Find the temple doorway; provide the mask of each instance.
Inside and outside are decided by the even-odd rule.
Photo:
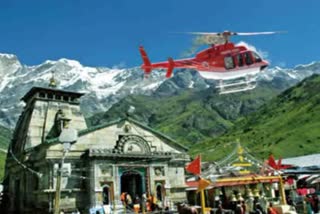
[[[109,205],[110,203],[110,190],[109,186],[104,186],[102,192],[102,197],[104,206],[105,205]]]
[[[165,192],[164,185],[165,181],[159,181],[155,183],[156,189],[156,194],[157,200],[164,202],[163,201],[165,196]]]
[[[133,199],[137,196],[139,196],[140,199],[142,195],[144,190],[143,185],[143,181],[142,176],[139,172],[131,170],[130,171],[126,171],[122,174],[121,179],[121,192],[127,192],[131,197]]]

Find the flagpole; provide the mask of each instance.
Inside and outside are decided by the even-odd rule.
[[[204,190],[201,190],[200,192],[201,196],[200,194],[201,206],[201,210],[202,214],[205,214],[205,197]]]
[[[205,214],[205,197],[204,190],[203,188],[200,192],[201,207],[201,210],[202,214]],[[201,154],[199,154],[200,158],[200,173],[199,177],[201,174]],[[200,178],[201,180],[201,177]]]
[[[195,175],[199,176],[199,181],[197,193],[201,192],[200,193],[200,197],[201,209],[202,214],[205,214],[205,195],[204,191],[206,187],[210,184],[210,182],[206,180],[201,178],[201,156],[199,153],[198,157],[189,164],[186,166],[186,170],[191,173]]]
[[[280,174],[279,177],[279,190],[281,198],[281,203],[282,205],[286,205],[287,204],[286,201],[285,191],[283,183],[283,180]]]

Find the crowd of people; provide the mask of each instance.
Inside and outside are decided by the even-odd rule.
[[[129,193],[125,192],[123,192],[120,197],[123,205],[124,205],[125,209],[128,210],[134,211],[135,213],[144,212],[150,212],[155,211],[160,209],[157,203],[157,198],[152,194],[151,194],[147,196],[146,193],[142,194],[142,195],[141,199],[137,194],[133,199],[132,197]]]
[[[221,195],[217,197],[216,195],[214,209],[210,212],[213,214],[230,214],[228,213],[237,214],[280,214],[278,209],[274,209],[274,205],[272,202],[268,202],[265,197],[261,197],[255,196],[251,193],[244,199],[241,195],[241,193],[234,192],[231,196],[227,198]],[[132,212],[137,213],[150,213],[156,211],[160,211],[165,214],[170,214],[173,212],[166,207],[159,206],[157,198],[153,194],[147,195],[144,193],[140,198],[137,194],[134,198],[128,192],[123,192],[120,197],[122,203],[126,212],[128,213]],[[315,194],[310,194],[305,197],[304,201],[304,205],[305,213],[310,214],[314,214],[319,213],[319,197]],[[186,205],[177,205],[179,213],[190,214],[197,214],[199,210],[195,209]],[[288,197],[286,199],[288,205],[291,205],[292,207],[296,207],[295,201]]]
[[[274,208],[274,204],[271,202],[269,202],[262,197],[255,197],[251,195],[245,201],[241,196],[237,198],[233,195],[227,200],[223,200],[223,203],[220,199],[216,201],[215,207],[216,207],[214,214],[219,214],[231,213],[238,214],[279,214],[279,210]],[[319,206],[320,206],[319,202],[319,198],[317,194],[313,193],[314,194],[309,194],[302,196],[302,200],[298,205],[295,196],[294,201],[290,196],[290,194],[287,194],[286,201],[292,211],[297,210],[298,213],[316,214],[320,212]]]
[[[215,206],[216,208],[214,212],[216,214],[224,214],[228,213],[241,214],[277,214],[277,212],[272,203],[268,203],[266,199],[263,197],[254,197],[251,193],[246,200],[242,197],[240,193],[238,193],[238,197],[236,197],[234,193],[229,200],[222,200],[224,201],[223,203],[219,196],[217,198]]]

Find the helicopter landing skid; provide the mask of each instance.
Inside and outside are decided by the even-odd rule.
[[[220,80],[219,85],[215,87],[219,89],[219,94],[227,94],[234,93],[251,90],[255,88],[257,84],[256,85],[256,80],[257,79],[253,78],[246,77],[245,80],[241,79],[238,81],[234,81],[230,83],[225,82],[222,80]]]

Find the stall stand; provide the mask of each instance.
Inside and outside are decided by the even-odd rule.
[[[207,211],[211,209],[211,213],[216,213],[218,209],[223,209],[225,213],[233,213],[238,209],[245,210],[247,213],[262,209],[267,212],[271,202],[279,214],[284,213],[296,213],[293,207],[287,205],[283,181],[280,173],[255,158],[244,148],[238,143],[236,149],[225,159],[214,164],[214,166],[210,166],[202,172],[200,176],[194,176],[187,180],[187,196],[189,204],[194,205],[199,205],[202,203],[200,195],[197,193],[199,189],[199,177],[208,179],[211,183],[204,189],[204,203]]]

